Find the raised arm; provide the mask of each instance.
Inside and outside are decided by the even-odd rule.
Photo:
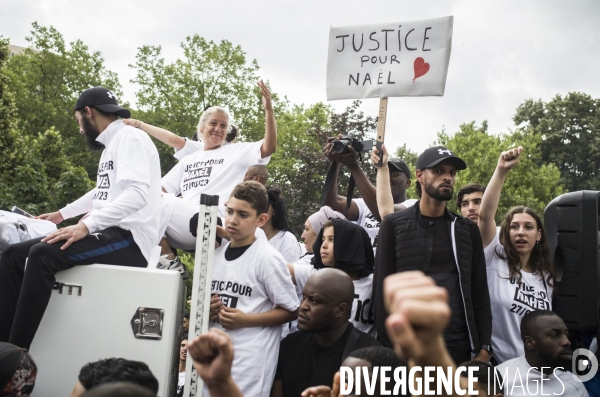
[[[185,139],[182,137],[168,130],[145,123],[139,120],[133,119],[123,119],[124,124],[132,126],[138,128],[147,133],[153,137],[166,144],[172,147],[176,150],[182,149],[185,145]]]
[[[271,94],[265,83],[261,80],[258,84],[262,96],[262,100],[265,111],[265,135],[264,142],[261,147],[261,153],[262,159],[271,155],[276,152],[277,138],[277,131],[276,122],[272,105]]]
[[[448,302],[448,295],[447,290],[436,285],[434,280],[419,271],[407,271],[388,276],[384,282],[384,292],[385,306],[390,314],[386,321],[386,327],[395,350],[401,357],[408,361],[410,367],[426,367],[430,366],[445,369],[450,367],[453,379],[456,371],[456,366],[446,348],[442,332],[450,320],[451,312]],[[429,379],[423,377],[423,371],[416,371],[415,378],[420,377],[423,384]],[[430,389],[437,390],[435,376],[428,381],[432,382]],[[452,393],[446,393],[443,386],[441,396],[455,396],[454,389]]]
[[[367,205],[367,200],[375,202],[375,188],[370,182],[358,164],[356,151],[349,147],[350,153],[342,154],[333,153],[333,140],[336,138],[329,138],[327,144],[324,149],[324,154],[335,166],[335,172],[332,178],[329,189],[326,195],[324,205],[332,208],[332,209],[341,213],[350,221],[357,221],[359,216],[359,207],[353,200],[350,206],[346,211],[347,201],[346,197],[338,195],[338,177],[340,164],[346,165],[349,169],[354,177],[357,186]],[[365,180],[372,187],[372,192],[369,191],[368,186],[365,185]],[[338,135],[338,139],[343,136]]]
[[[382,158],[382,167],[376,167],[380,159],[379,154],[379,150],[374,147],[371,156],[371,160],[378,170],[376,180],[376,200],[380,218],[382,218],[389,214],[394,212],[394,206],[393,197],[391,191],[389,171],[388,163],[389,155],[385,146],[386,145],[382,145],[382,149],[383,153]]]
[[[210,392],[210,395],[214,397],[242,397],[243,395],[234,381],[231,376],[231,369],[234,356],[234,349],[232,339],[224,332],[214,328],[200,335],[188,343],[188,351],[190,356],[194,361],[194,366],[197,372],[204,381]]]
[[[517,165],[519,161],[519,157],[523,150],[521,146],[517,148],[513,149],[501,153],[499,157],[497,166],[483,195],[479,212],[479,219],[478,224],[481,234],[484,249],[490,244],[496,233],[496,229],[495,216],[498,206],[503,184],[507,176],[509,171]]]

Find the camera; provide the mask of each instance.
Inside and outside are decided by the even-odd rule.
[[[332,152],[340,154],[349,153],[349,147],[351,146],[358,153],[371,150],[373,146],[373,140],[367,140],[361,141],[354,137],[350,136],[343,136],[342,138],[336,139],[332,141]]]

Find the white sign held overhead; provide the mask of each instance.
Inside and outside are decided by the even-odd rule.
[[[375,97],[383,98],[405,96],[440,96],[444,94],[445,85],[450,55],[453,24],[453,16],[427,20],[354,26],[334,27],[330,28],[327,74],[327,100],[370,98]]]

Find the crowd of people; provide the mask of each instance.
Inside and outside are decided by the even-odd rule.
[[[333,150],[333,137],[324,146],[324,155],[332,162],[334,172],[321,209],[307,217],[299,242],[287,222],[284,187],[269,186],[267,165],[277,146],[277,130],[269,88],[259,81],[266,122],[264,139],[257,142],[236,142],[239,134],[226,107],[210,106],[201,114],[195,136],[189,139],[132,118],[108,89],[97,87],[83,91],[74,108],[74,116],[91,150],[102,150],[95,189],[56,212],[38,216],[55,224],[85,213],[78,224],[58,229],[46,236],[7,246],[0,256],[0,385],[2,393],[27,396],[33,388],[37,369],[28,352],[50,299],[55,273],[72,267],[96,263],[176,270],[186,279],[189,275],[176,250],[191,251],[196,245],[200,194],[219,195],[219,228],[213,266],[210,331],[196,337],[185,330],[181,338],[178,395],[184,395],[185,363],[191,356],[210,396],[337,396],[340,392],[340,367],[392,368],[443,367],[460,376],[461,387],[468,388],[465,368],[471,368],[480,378],[473,386],[481,396],[518,396],[550,394],[570,396],[600,395],[595,382],[582,384],[570,372],[572,353],[566,324],[552,311],[554,276],[546,233],[540,216],[525,206],[510,209],[498,227],[495,220],[504,180],[526,150],[520,147],[501,152],[491,181],[473,181],[457,190],[458,215],[445,206],[454,194],[457,173],[469,166],[456,154],[442,146],[430,147],[418,156],[414,176],[404,160],[390,157],[385,146],[370,155],[377,172],[376,185],[371,184],[351,145],[341,153]],[[156,395],[159,385],[146,364],[119,358],[108,358],[83,367],[71,395]],[[161,178],[158,152],[148,135],[174,148],[178,164]],[[350,171],[361,198],[351,200],[338,194],[338,172],[343,165]],[[161,246],[159,263],[149,263],[152,247]],[[413,176],[418,200],[406,199]],[[412,384],[399,389],[398,395],[417,395]],[[421,369],[416,373],[422,383],[428,379]],[[437,395],[457,395],[454,390]]]

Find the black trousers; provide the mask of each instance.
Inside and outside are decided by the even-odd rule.
[[[147,261],[134,241],[131,232],[117,227],[111,227],[88,236],[72,244],[65,250],[59,249],[66,241],[58,242],[54,244],[42,243],[40,238],[30,240],[5,247],[0,258],[0,341],[8,342],[23,348],[29,349],[50,299],[56,273],[80,265],[87,265],[96,263],[137,267],[147,267]],[[107,293],[110,293],[110,286],[107,286]]]
[[[450,355],[458,367],[462,363],[471,360],[471,352],[470,345],[447,345],[447,349]]]

